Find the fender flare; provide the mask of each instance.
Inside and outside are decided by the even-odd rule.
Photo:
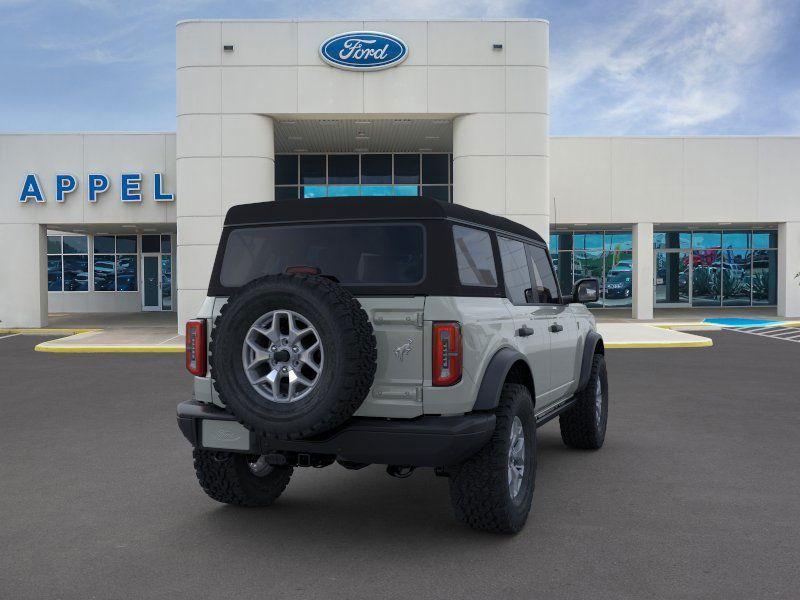
[[[604,344],[601,335],[595,331],[590,331],[587,335],[584,344],[579,381],[576,393],[582,391],[588,383],[594,354],[604,354]]]
[[[479,388],[473,410],[494,410],[498,404],[503,385],[513,365],[522,360],[527,368],[532,373],[526,357],[518,351],[506,346],[497,351],[490,360],[484,372]]]

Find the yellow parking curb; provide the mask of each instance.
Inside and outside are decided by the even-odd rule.
[[[82,333],[100,332],[103,329],[89,328],[0,328],[0,335],[5,334],[39,335],[74,335]]]
[[[605,342],[603,347],[612,349],[625,348],[685,348],[708,347],[713,346],[713,340],[705,338],[701,340],[672,342],[674,341],[652,341],[630,342]]]
[[[186,349],[182,346],[168,346],[150,345],[130,346],[108,345],[49,345],[47,341],[35,346],[34,350],[39,352],[62,353],[184,353]]]

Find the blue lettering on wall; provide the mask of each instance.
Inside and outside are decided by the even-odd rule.
[[[126,173],[121,175],[120,197],[122,202],[141,202],[141,181],[142,177],[140,173]]]
[[[46,200],[40,186],[36,174],[27,174],[24,182],[22,191],[19,198],[19,203],[25,203],[32,199],[39,203],[44,203]]]
[[[142,188],[145,175],[138,172],[122,173],[119,177],[120,201],[126,203],[132,202],[139,203],[143,200]],[[37,203],[46,203],[45,191],[42,187],[36,173],[27,173],[25,177],[18,199],[18,203],[28,203],[31,199]],[[89,203],[96,203],[99,196],[110,189],[110,178],[104,173],[89,173],[86,177],[86,197]],[[79,180],[74,175],[59,172],[55,177],[55,199],[57,203],[64,203],[68,195],[76,191],[79,185]],[[175,198],[174,193],[169,193],[164,190],[164,178],[162,173],[153,173],[153,201],[158,202],[172,202]]]
[[[77,181],[74,176],[67,174],[58,174],[56,177],[56,202],[65,202],[66,194],[73,192],[77,189]]]
[[[90,173],[88,176],[88,183],[87,187],[88,197],[88,202],[95,203],[99,194],[108,190],[109,186],[109,180],[106,175],[94,173]]]
[[[170,202],[174,200],[174,195],[165,193],[162,190],[162,173],[154,173],[154,190],[153,197],[156,202]]]

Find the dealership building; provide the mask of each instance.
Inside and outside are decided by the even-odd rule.
[[[176,311],[179,323],[191,317],[204,299],[225,212],[235,204],[314,197],[424,195],[502,215],[526,225],[548,238],[563,292],[578,278],[597,275],[603,282],[603,296],[596,307],[629,309],[634,318],[649,319],[661,307],[754,307],[792,318],[800,312],[800,187],[800,137],[550,137],[548,133],[548,22],[537,20],[468,20],[460,21],[188,21],[177,24],[177,133],[0,134],[0,327],[44,326],[50,313]]]

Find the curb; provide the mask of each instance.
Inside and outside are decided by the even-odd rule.
[[[651,349],[666,348],[696,348],[713,346],[713,340],[706,338],[695,341],[683,341],[679,342],[665,341],[621,342],[605,342],[604,347],[610,349],[620,349],[643,348]]]
[[[185,353],[185,347],[169,346],[147,345],[133,346],[97,345],[48,345],[48,341],[35,346],[34,350],[38,352],[61,353],[78,353],[82,354],[91,353]]]
[[[0,335],[5,334],[38,335],[74,335],[82,333],[91,333],[104,331],[102,329],[92,328],[0,328]]]

